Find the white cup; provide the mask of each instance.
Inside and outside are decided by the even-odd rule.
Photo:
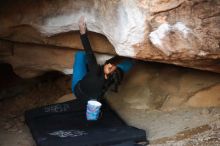
[[[95,100],[89,100],[87,104],[86,116],[87,120],[94,121],[98,119],[100,113],[100,109],[102,105],[101,103]]]

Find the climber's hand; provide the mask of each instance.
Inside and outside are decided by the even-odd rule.
[[[117,68],[118,67],[110,63],[109,63],[104,65],[104,69],[105,79],[109,78],[108,77],[108,75],[112,74]]]
[[[79,26],[80,34],[85,34],[86,32],[86,28],[85,17],[83,16],[81,16],[79,22]]]

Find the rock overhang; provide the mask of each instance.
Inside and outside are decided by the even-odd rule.
[[[17,1],[12,0],[2,2],[0,19],[3,23],[0,27],[0,37],[9,40],[16,42],[35,43],[46,45],[48,44],[56,46],[73,48],[74,41],[70,43],[69,36],[67,41],[65,35],[60,43],[53,41],[54,35],[61,35],[71,31],[78,31],[78,20],[83,15],[86,19],[88,30],[99,33],[104,35],[114,47],[116,54],[123,56],[134,58],[147,61],[154,61],[180,65],[181,66],[213,71],[220,72],[220,49],[219,44],[220,30],[219,23],[220,1],[193,1],[181,0],[177,1],[171,0],[166,1],[158,0],[154,1],[146,0],[137,1],[133,0],[127,0],[77,1],[79,0],[61,2],[57,0],[52,2],[46,1]],[[95,44],[94,49],[99,53],[102,48],[97,48]],[[112,46],[108,45],[105,52],[108,53]],[[29,37],[20,38],[23,34]],[[19,31],[20,35],[15,36]],[[105,39],[101,41],[107,42]],[[23,31],[28,28],[28,31]],[[79,45],[74,46],[81,47]]]

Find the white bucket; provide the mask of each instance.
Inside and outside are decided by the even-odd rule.
[[[102,104],[99,102],[95,100],[89,100],[87,104],[86,116],[87,120],[92,120],[93,121],[98,119],[100,112],[100,111]]]

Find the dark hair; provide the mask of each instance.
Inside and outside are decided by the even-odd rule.
[[[117,55],[113,57],[107,60],[106,60],[105,64],[109,64],[107,63],[114,64],[115,65],[120,63],[120,62],[125,58]]]
[[[104,96],[104,95],[107,91],[109,88],[113,91],[116,92],[118,92],[118,88],[121,83],[122,80],[124,75],[123,71],[119,68],[117,68],[113,73],[109,75],[107,80],[106,80],[104,85],[103,88],[101,95],[101,97]]]

